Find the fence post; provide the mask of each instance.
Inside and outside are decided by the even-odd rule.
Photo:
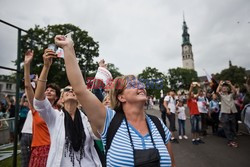
[[[14,141],[13,158],[13,167],[16,167],[17,165],[17,151],[18,135],[18,123],[19,107],[20,109],[19,102],[19,95],[20,79],[20,73],[18,72],[16,74],[16,99],[15,116],[15,126],[14,137]],[[17,71],[21,71],[20,70],[20,65],[21,49],[21,33],[21,29],[18,29],[17,50],[17,63],[16,61],[17,67]]]

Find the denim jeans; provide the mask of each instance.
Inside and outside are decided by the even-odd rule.
[[[185,135],[185,120],[178,119],[179,131],[179,135],[183,135],[181,134]]]
[[[191,132],[194,133],[199,133],[200,131],[199,125],[200,121],[200,115],[192,115],[190,116],[191,128]]]

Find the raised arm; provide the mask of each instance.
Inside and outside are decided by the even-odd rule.
[[[88,90],[83,78],[80,68],[77,61],[73,45],[73,42],[71,38],[65,38],[67,37],[61,35],[57,35],[55,38],[55,42],[57,46],[62,47],[64,51],[64,58],[66,67],[66,71],[68,79],[70,83],[73,88],[77,98],[88,116],[89,119],[91,124],[92,124],[96,127],[99,132],[102,132],[106,116],[106,109],[104,105],[97,99],[97,97]]]
[[[46,49],[43,55],[44,64],[41,73],[37,82],[37,87],[35,93],[35,99],[39,100],[40,101],[44,100],[45,98],[45,92],[47,80],[48,73],[53,60],[56,56],[55,52],[51,51],[53,50],[47,49]]]
[[[33,108],[34,91],[33,90],[30,79],[30,65],[33,58],[33,52],[32,50],[28,50],[25,54],[24,65],[24,79],[25,93],[26,95],[30,106]]]
[[[250,77],[248,77],[245,84],[244,84],[246,88],[248,93],[250,93]]]
[[[221,88],[223,81],[220,81],[220,82],[216,90],[216,93],[220,95]]]
[[[188,94],[188,99],[191,99],[191,94],[193,90],[194,85],[192,84],[194,83],[191,83]]]
[[[236,92],[237,92],[235,88],[230,81],[226,81],[226,83],[230,86],[232,93],[236,94]]]
[[[5,99],[8,105],[9,108],[11,104],[8,94],[7,93],[5,96]]]
[[[26,96],[25,93],[24,93],[21,98],[19,105],[22,106],[23,106],[25,97]]]

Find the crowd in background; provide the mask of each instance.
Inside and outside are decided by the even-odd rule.
[[[205,137],[208,133],[208,128],[211,127],[212,134],[227,138],[229,146],[235,147],[239,146],[236,139],[241,133],[239,130],[239,124],[244,122],[248,128],[250,127],[249,122],[249,115],[245,115],[247,110],[249,113],[250,96],[250,92],[248,91],[249,83],[249,78],[244,87],[240,89],[237,85],[235,86],[229,81],[220,81],[218,85],[217,89],[207,88],[205,89],[201,87],[199,83],[193,82],[190,86],[189,92],[185,94],[184,92],[176,94],[174,90],[167,92],[165,96],[161,97],[159,101],[159,109],[160,109],[163,122],[166,124],[166,117],[169,121],[169,128],[172,133],[171,141],[175,143],[179,142],[175,136],[174,132],[176,131],[175,122],[175,116],[178,120],[178,127],[179,139],[188,138],[185,134],[185,123],[188,116],[190,119],[192,144],[197,145],[202,143],[206,143],[200,139],[200,135]]]

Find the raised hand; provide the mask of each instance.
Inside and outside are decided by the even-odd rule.
[[[50,67],[53,61],[53,58],[57,58],[57,57],[55,52],[49,49],[47,49],[44,51],[43,58],[44,62],[44,66]]]
[[[55,43],[58,47],[59,47],[63,48],[67,46],[72,47],[74,46],[74,43],[71,37],[69,36],[70,37],[66,37],[63,35],[56,35],[55,39],[54,37]]]
[[[227,80],[226,83],[229,85],[231,85],[231,81]]]
[[[223,85],[224,81],[222,79],[219,84],[221,87]]]
[[[30,64],[32,60],[34,55],[34,51],[29,49],[29,50],[26,51],[24,59],[24,64]]]
[[[102,67],[107,69],[107,64],[105,64],[105,60],[103,58],[99,63],[99,67]]]

